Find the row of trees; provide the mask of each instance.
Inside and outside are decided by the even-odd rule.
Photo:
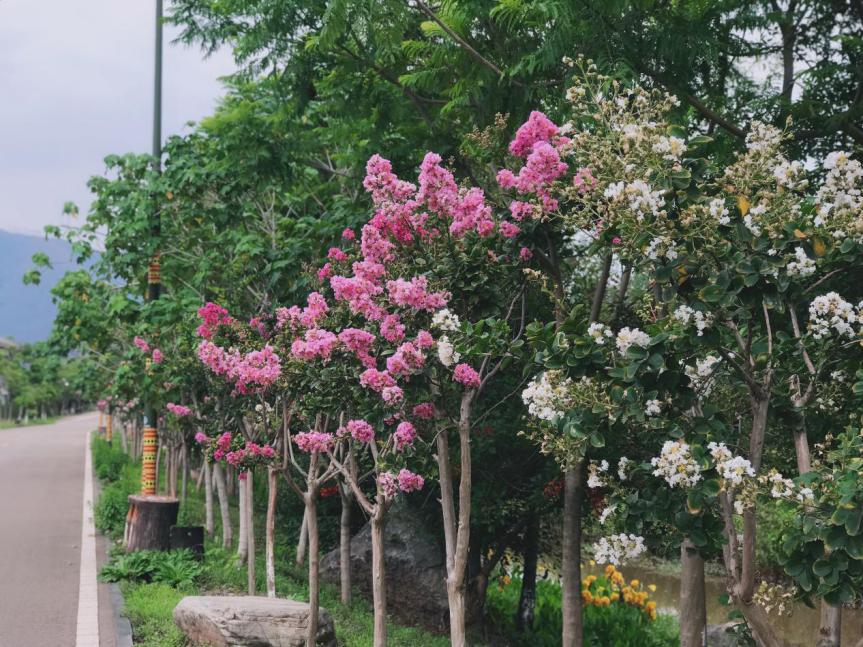
[[[852,406],[859,332],[857,264],[861,166],[846,152],[821,153],[855,142],[858,41],[846,40],[799,80],[799,65],[854,18],[855,6],[792,3],[787,6],[652,9],[650,22],[627,2],[609,9],[560,3],[366,3],[175,2],[174,15],[188,39],[213,47],[230,42],[243,66],[218,112],[188,136],[169,139],[161,175],[146,156],[109,157],[107,176],[90,180],[95,199],[84,227],[66,234],[90,269],[67,274],[58,287],[57,341],[98,356],[106,391],[134,417],[138,402],[154,401],[167,413],[163,433],[184,455],[196,435],[219,482],[228,468],[244,474],[240,539],[254,553],[249,480],[266,469],[270,491],[266,532],[268,576],[272,573],[275,500],[280,473],[304,503],[312,605],[317,605],[317,508],[320,488],[338,485],[346,528],[354,501],[373,524],[375,645],[385,645],[386,601],[382,527],[395,497],[430,491],[439,499],[453,645],[466,645],[466,626],[480,614],[488,579],[507,548],[525,548],[538,518],[560,509],[542,486],[562,480],[563,645],[582,644],[580,565],[585,519],[603,531],[591,548],[597,558],[617,562],[672,534],[680,543],[685,599],[694,605],[682,617],[682,644],[695,645],[704,622],[703,557],[722,554],[731,595],[761,645],[781,645],[754,568],[757,505],[778,497],[801,517],[786,533],[787,571],[803,594],[825,597],[824,643],[838,645],[839,605],[861,597],[861,562],[856,409]],[[737,61],[781,52],[786,75],[781,92],[747,81]],[[165,298],[143,303],[148,260],[161,250]],[[600,62],[560,60],[576,44]],[[697,67],[684,46],[694,32],[702,38]],[[781,32],[782,47],[749,34]],[[349,561],[343,561],[343,596],[350,596]],[[152,213],[160,214],[161,236],[150,237]]]

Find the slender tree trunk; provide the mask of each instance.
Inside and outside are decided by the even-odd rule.
[[[155,465],[155,469],[156,491],[157,495],[160,492],[161,472],[162,443],[158,443],[157,447]]]
[[[562,614],[563,620],[562,647],[583,647],[583,608],[580,594],[581,582],[581,516],[583,459],[579,459],[573,467],[565,471],[564,494],[562,577]]]
[[[374,647],[386,647],[387,635],[387,623],[386,574],[384,534],[385,518],[379,501],[378,510],[371,520],[372,552],[372,586],[374,613],[374,634],[373,643]]]
[[[246,530],[248,534],[247,545],[247,574],[249,595],[255,595],[256,589],[255,569],[256,565],[255,560],[255,551],[254,514],[254,494],[253,471],[249,470],[246,474],[245,484],[246,506]]]
[[[268,496],[266,526],[266,571],[267,597],[276,598],[276,593],[274,555],[274,535],[277,492],[278,483],[277,478],[277,469],[273,466],[268,466]]]
[[[704,561],[689,539],[685,538],[681,544],[681,583],[679,609],[680,631],[680,647],[701,647],[704,643],[704,633],[706,629],[706,603]]]
[[[525,547],[523,555],[523,568],[521,593],[515,620],[518,632],[524,632],[532,628],[533,624],[536,598],[536,584],[539,547],[539,518],[533,514],[528,523],[525,536]]]
[[[239,482],[236,476],[234,469],[229,465],[225,465],[227,493],[229,497],[233,497],[237,495],[237,491],[239,487]]]
[[[216,462],[212,466],[215,483],[219,501],[220,515],[222,530],[222,545],[225,550],[229,550],[232,545],[233,534],[232,523],[230,516],[229,500],[228,496],[224,469],[220,463]]]
[[[340,537],[340,574],[341,602],[346,605],[351,604],[352,588],[351,542],[351,508],[353,500],[348,486],[339,486],[341,498]]]
[[[239,480],[237,485],[239,492],[238,500],[239,514],[239,522],[238,545],[237,551],[238,561],[241,564],[245,563],[248,556],[248,542],[247,519],[246,511],[247,499],[245,495],[246,484],[245,480]]]
[[[306,527],[308,536],[309,562],[308,566],[309,598],[310,611],[308,632],[306,646],[315,647],[318,628],[319,600],[319,542],[317,516],[317,493],[314,489],[306,493]]]
[[[181,501],[185,503],[187,495],[187,488],[189,477],[189,459],[188,447],[184,440],[181,449],[181,467],[182,471],[181,484]]]
[[[309,513],[308,508],[305,508],[301,525],[296,552],[296,565],[301,567],[304,563],[306,554],[308,537],[308,519]]]
[[[119,427],[121,446],[121,448],[124,453],[128,454],[127,432],[128,426],[124,423]]]
[[[214,521],[213,481],[213,468],[205,458],[202,463],[202,470],[204,477],[205,499],[205,528],[207,537],[213,539],[215,526]]]
[[[840,647],[841,643],[841,607],[835,606],[831,606],[822,600],[820,618],[820,623],[818,639],[816,647]]]

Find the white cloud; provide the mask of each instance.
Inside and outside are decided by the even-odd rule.
[[[115,0],[0,0],[0,229],[26,233],[40,233],[44,225],[69,223],[61,214],[63,202],[74,200],[84,213],[89,203],[86,179],[104,171],[103,158],[110,153],[149,152],[151,144],[154,40],[154,0],[119,1]],[[178,32],[166,25],[165,32],[163,106],[163,137],[186,130],[186,123],[211,113],[223,90],[217,78],[235,69],[227,49],[204,61],[201,51],[171,44]]]

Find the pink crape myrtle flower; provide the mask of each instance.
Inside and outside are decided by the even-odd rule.
[[[390,386],[384,388],[381,392],[381,399],[387,404],[391,406],[395,406],[402,402],[404,398],[403,390],[397,386]]]
[[[404,339],[405,333],[405,326],[402,324],[399,316],[395,314],[390,314],[383,317],[380,326],[380,333],[383,338],[392,343],[396,343]]]
[[[424,330],[420,330],[418,333],[414,343],[417,346],[422,349],[427,349],[431,348],[434,344],[434,340],[432,336],[428,331]]]
[[[356,236],[354,232],[349,228],[345,228],[341,235],[344,240],[351,241],[355,240]]]
[[[197,334],[205,339],[211,339],[218,326],[228,324],[233,321],[226,309],[212,302],[208,302],[198,310],[198,314],[202,321],[201,325],[197,330]]]
[[[334,349],[338,346],[339,340],[335,334],[326,330],[317,328],[313,328],[306,331],[303,339],[297,339],[293,341],[291,348],[291,353],[295,358],[305,360],[311,360],[317,358],[325,360],[329,359]]]
[[[323,282],[328,278],[333,275],[334,271],[331,263],[327,261],[317,272],[317,277],[319,281]]]
[[[133,340],[133,344],[140,350],[145,353],[150,353],[150,347],[148,343],[142,338],[136,335]]]
[[[435,416],[434,405],[430,402],[414,405],[412,413],[415,418],[425,420],[432,420]]]
[[[514,220],[521,222],[527,217],[532,215],[534,206],[527,202],[516,200],[514,200],[510,203],[509,208],[510,212]]]
[[[533,254],[530,249],[526,247],[522,247],[519,252],[519,257],[522,262],[526,262],[530,261],[533,256]]]
[[[536,143],[541,142],[550,142],[559,132],[559,128],[543,113],[539,111],[533,111],[526,122],[520,126],[516,133],[514,140],[510,143],[509,148],[510,153],[519,157],[525,157],[533,150]]]
[[[513,238],[517,236],[521,231],[519,227],[513,223],[508,221],[504,221],[500,223],[500,229],[501,235],[507,238]]]
[[[454,381],[458,382],[469,388],[478,388],[481,383],[479,374],[469,365],[465,363],[460,363],[455,368],[453,377]]]
[[[364,420],[350,420],[346,425],[346,430],[357,441],[365,443],[371,443],[374,439],[374,429],[371,424],[370,424]]]
[[[390,281],[386,284],[390,303],[396,306],[413,308],[418,311],[424,310],[430,312],[440,309],[446,306],[451,295],[446,291],[428,292],[428,282],[425,276],[415,276],[410,281],[400,278]]]
[[[331,449],[333,445],[334,439],[332,434],[312,431],[295,434],[293,440],[300,450],[309,453],[317,452],[324,453]]]
[[[152,351],[152,360],[154,364],[161,364],[163,360],[163,352],[157,348]]]
[[[394,498],[398,492],[398,482],[395,476],[389,472],[382,472],[377,479],[379,489],[385,498]]]
[[[166,403],[166,409],[173,414],[178,417],[186,417],[192,415],[192,410],[188,407],[181,405],[173,403]]]
[[[405,342],[398,347],[395,353],[386,360],[387,370],[391,375],[400,376],[410,375],[421,370],[425,362],[425,357],[419,348],[418,348],[411,342]]]
[[[397,476],[399,488],[403,493],[408,493],[421,490],[424,485],[424,481],[423,477],[408,470],[403,468],[399,472],[398,476]]]
[[[328,251],[327,256],[328,259],[333,261],[342,262],[348,260],[348,255],[344,251],[339,248],[335,247],[331,247]]]
[[[197,443],[201,444],[205,444],[209,443],[210,439],[207,435],[200,431],[195,434],[194,439]]]
[[[360,382],[361,386],[368,388],[376,392],[380,393],[386,388],[394,387],[396,383],[388,371],[380,371],[374,368],[368,368],[360,376]]]
[[[413,424],[407,421],[403,421],[398,425],[394,434],[394,438],[397,451],[401,451],[406,447],[412,445],[417,435],[416,430]]]

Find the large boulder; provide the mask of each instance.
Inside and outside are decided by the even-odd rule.
[[[427,530],[421,516],[407,505],[397,504],[387,514],[384,534],[388,612],[403,621],[422,626],[434,631],[445,632],[448,627],[448,604],[446,586],[445,556],[442,548]],[[371,598],[372,554],[370,524],[367,523],[352,539],[351,552],[353,583],[366,597]],[[339,547],[322,557],[320,565],[321,579],[338,585],[340,569]]]
[[[173,611],[174,622],[190,640],[219,647],[235,646],[250,647],[304,647],[309,619],[309,604],[289,599],[244,596],[190,596],[182,599]],[[326,609],[320,607],[317,646],[338,647],[332,618]]]

